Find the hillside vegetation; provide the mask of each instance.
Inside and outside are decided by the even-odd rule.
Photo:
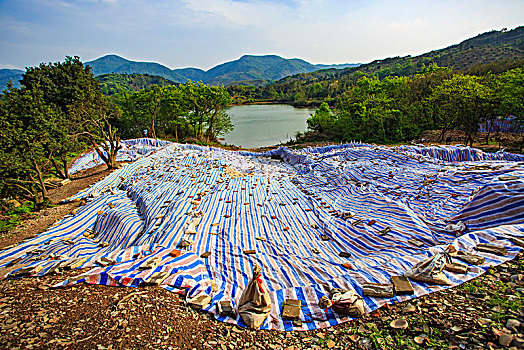
[[[24,71],[16,69],[0,69],[0,88],[2,89],[6,87],[8,82],[9,82],[10,80],[14,87],[20,87],[20,85],[19,81]]]
[[[177,83],[159,76],[157,76],[146,74],[105,74],[95,77],[99,82],[101,90],[104,95],[110,96],[118,93],[139,91],[143,89],[147,89],[153,85],[164,86],[168,86],[177,85]]]
[[[327,68],[336,68],[340,69],[359,64],[325,65],[315,65],[300,59],[288,59],[273,55],[256,56],[252,55],[245,55],[238,59],[220,64],[206,71],[201,69],[195,68],[170,69],[157,63],[131,61],[115,55],[107,55],[84,64],[91,66],[95,75],[100,75],[112,73],[123,74],[142,74],[157,75],[169,80],[180,83],[190,80],[203,82],[212,85],[260,85],[275,81],[294,74],[309,72]]]
[[[165,79],[153,76],[129,75],[110,78],[119,82],[121,87],[139,88],[143,85],[149,88],[141,88],[139,92],[123,92],[112,97],[103,96],[101,85],[109,89],[115,86],[96,80],[89,66],[82,63],[78,57],[66,57],[65,61],[46,64],[27,68],[22,77],[19,88],[9,87],[0,98],[0,216],[4,204],[2,198],[16,198],[33,202],[32,208],[43,208],[50,204],[47,181],[50,177],[71,178],[68,170],[72,160],[87,149],[94,148],[110,170],[116,168],[116,154],[122,146],[119,142],[122,137],[134,138],[143,136],[145,129],[150,137],[171,138],[180,141],[190,138],[197,141],[214,142],[219,136],[234,128],[224,109],[232,102],[224,86],[211,86],[201,83],[188,82],[177,86],[158,86],[152,82],[166,83]]]
[[[412,76],[432,64],[442,67],[449,67],[453,70],[478,75],[485,74],[489,71],[499,73],[520,66],[524,63],[524,27],[520,26],[512,30],[491,31],[466,40],[458,44],[442,49],[433,51],[417,56],[393,57],[375,61],[355,67],[338,70],[330,69],[291,76],[269,85],[255,88],[251,87],[245,88],[241,87],[231,88],[230,93],[236,96],[236,101],[276,101],[293,104],[297,106],[317,106],[324,101],[333,106],[336,100],[360,79],[364,76],[382,78],[390,76]]]

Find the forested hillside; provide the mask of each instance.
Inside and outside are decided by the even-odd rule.
[[[327,68],[340,69],[352,66],[358,66],[358,64],[320,65],[315,65],[300,59],[288,59],[273,55],[245,55],[238,59],[220,64],[206,71],[196,68],[169,69],[168,67],[152,62],[141,62],[131,61],[116,55],[107,55],[85,64],[92,67],[95,76],[112,73],[123,74],[131,74],[135,73],[142,74],[156,75],[175,82],[181,83],[189,80],[202,82],[213,85],[263,85],[283,78],[295,74],[314,71]]]
[[[0,69],[0,89],[4,89],[7,85],[8,81],[11,81],[14,87],[19,87],[20,85],[19,81],[23,72],[22,70],[14,69]]]
[[[429,52],[419,56],[394,57],[376,61],[356,67],[339,70],[324,70],[287,77],[275,83],[259,88],[246,88],[240,87],[230,88],[230,93],[236,96],[236,101],[240,102],[248,100],[257,101],[279,101],[285,103],[291,103],[297,106],[317,106],[324,100],[331,105],[363,76],[382,78],[390,76],[411,76],[432,64],[442,67],[449,67],[456,71],[465,72],[477,75],[485,74],[489,71],[498,73],[521,66],[524,62],[524,27],[519,27],[512,30],[491,31],[446,48]]]
[[[168,86],[177,85],[177,83],[159,76],[157,76],[146,74],[105,74],[96,77],[100,84],[100,87],[104,95],[110,96],[118,93],[139,91],[143,89],[147,89],[153,85],[164,86]]]

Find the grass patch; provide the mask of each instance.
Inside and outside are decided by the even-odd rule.
[[[33,212],[34,212],[34,204],[29,201],[25,201],[20,207],[11,209],[4,213],[0,218],[0,233],[6,233],[12,230],[17,226],[20,225],[24,217]]]

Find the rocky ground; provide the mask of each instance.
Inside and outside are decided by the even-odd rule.
[[[514,260],[491,269],[484,275],[463,285],[404,303],[399,303],[384,307],[360,319],[326,329],[304,332],[252,331],[216,321],[207,314],[189,309],[178,295],[158,287],[122,288],[81,284],[65,288],[50,288],[54,284],[86,271],[79,270],[37,278],[27,278],[0,281],[0,348],[5,349],[241,349],[309,349],[316,348],[339,349],[407,349],[415,348],[438,349],[477,349],[524,348],[524,296],[524,256],[520,253]],[[28,220],[25,226],[0,239],[1,248],[41,231],[74,208],[76,203],[56,206]],[[58,202],[106,175],[101,168],[80,176],[66,187],[53,190],[53,199]],[[406,329],[394,329],[391,324],[400,319],[408,321]]]

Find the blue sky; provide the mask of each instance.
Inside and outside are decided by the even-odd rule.
[[[275,54],[288,58],[301,58],[313,63],[362,63],[393,56],[415,55],[454,44],[477,34],[494,29],[513,28],[524,24],[524,0],[483,0],[441,1],[409,0],[402,1],[372,0],[175,0],[0,0],[0,68],[22,68],[44,62],[63,60],[66,55],[79,55],[84,62],[111,53],[133,60],[158,62],[171,68],[194,67],[208,69],[220,63],[236,59],[245,54]]]

